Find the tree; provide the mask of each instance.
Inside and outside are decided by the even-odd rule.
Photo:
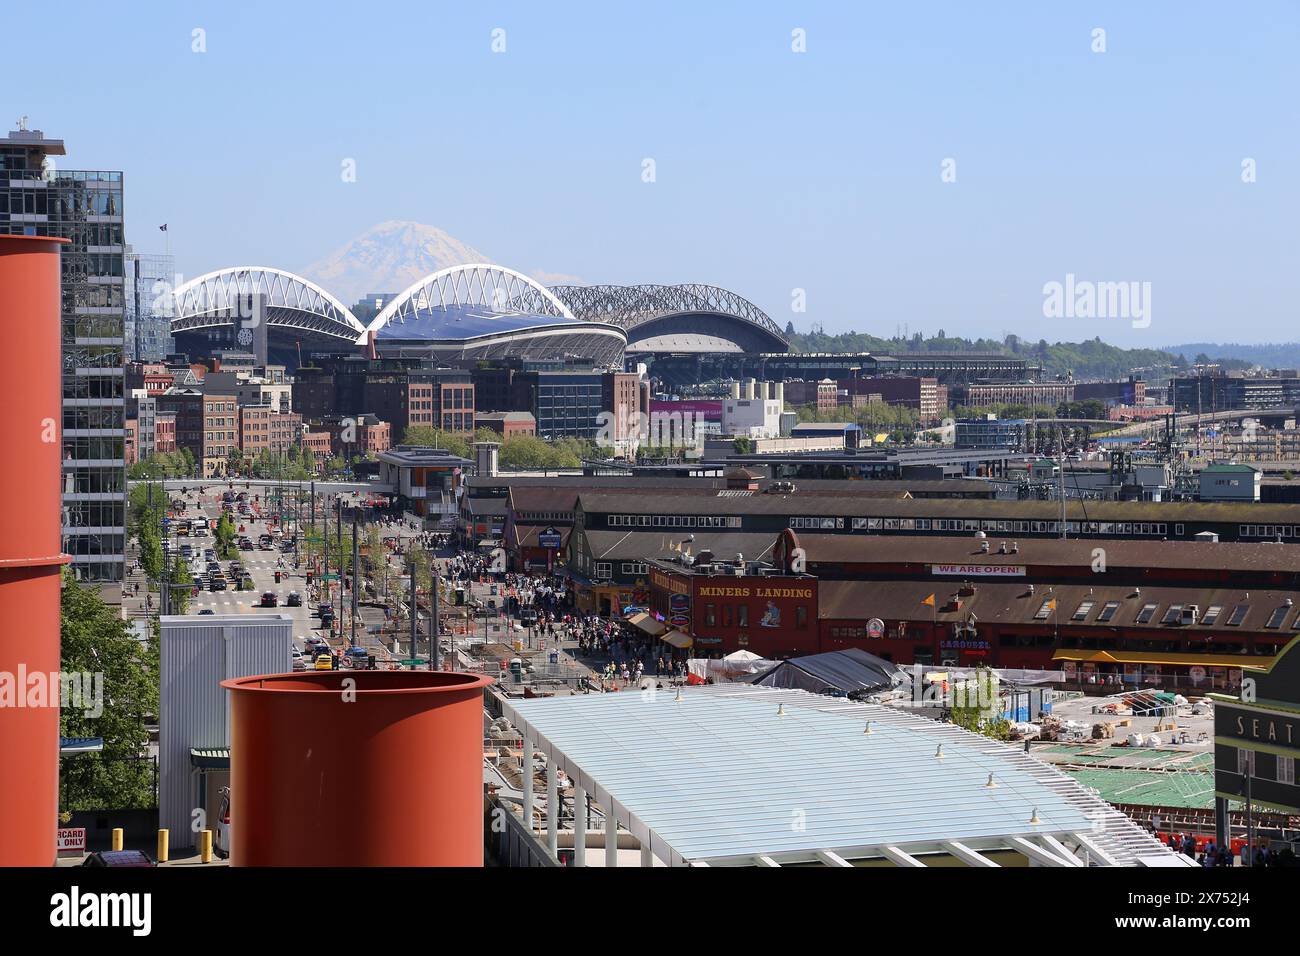
[[[747,455],[752,453],[752,443],[751,439],[744,437],[739,437],[733,440],[734,453],[738,455]]]
[[[551,446],[541,439],[531,435],[515,435],[503,442],[499,454],[499,460],[502,467],[515,470],[541,470],[556,467],[554,463],[557,459]]]
[[[1010,736],[1010,723],[1001,716],[997,679],[992,670],[985,666],[979,666],[973,679],[960,682],[952,689],[952,702],[949,718],[952,723],[967,730],[998,740],[1007,740]]]
[[[364,541],[367,552],[364,563],[365,571],[374,584],[378,595],[387,595],[389,584],[389,568],[381,530],[377,524],[370,523],[363,527]]]
[[[134,636],[129,623],[99,597],[99,588],[78,584],[70,572],[64,572],[61,599],[61,626],[62,674],[67,675],[97,675],[102,691],[101,709],[90,700],[82,700],[86,706],[63,707],[60,714],[60,734],[67,737],[103,738],[102,754],[65,760],[62,765],[61,810],[142,808],[153,805],[153,765],[146,755],[149,742],[146,724],[159,713],[158,636],[156,627],[144,644]]]
[[[237,557],[237,550],[234,545],[237,535],[237,530],[229,512],[223,512],[217,523],[214,535],[216,542],[216,551],[222,559]]]
[[[137,536],[140,552],[140,562],[146,574],[150,579],[161,580],[163,573],[163,556],[160,533],[155,523],[145,523],[141,527]]]
[[[470,446],[463,436],[429,426],[418,425],[407,427],[403,434],[403,444],[440,448],[454,455],[468,458],[471,454]]]
[[[186,614],[189,606],[191,593],[194,583],[188,567],[183,561],[178,560],[173,563],[171,571],[171,582],[175,585],[182,585],[182,587],[170,587],[169,592],[168,604],[170,613],[180,615]]]

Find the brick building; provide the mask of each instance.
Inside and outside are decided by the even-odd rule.
[[[492,430],[501,436],[503,440],[518,435],[526,435],[531,436],[536,434],[536,423],[531,413],[519,411],[495,412],[477,413],[475,418],[476,428],[484,428]]]
[[[300,414],[280,412],[270,405],[249,405],[239,408],[240,430],[240,447],[246,457],[252,457],[265,450],[275,453],[282,453],[299,443],[302,432],[302,418]]]
[[[315,431],[309,430],[302,434],[302,446],[310,450],[314,455],[318,465],[324,462],[331,454],[331,432],[320,430]]]
[[[1067,382],[1023,382],[1019,383],[976,383],[950,387],[950,394],[954,403],[974,408],[1005,404],[1012,405],[1044,405],[1055,406],[1075,399],[1075,384]]]
[[[125,459],[125,464],[128,468],[139,460],[139,423],[137,418],[126,418],[125,423],[125,441],[124,445]]]
[[[293,383],[293,407],[306,418],[313,421],[370,414],[393,426],[390,441],[401,436],[410,426],[425,426],[462,433],[471,433],[474,427],[475,389],[469,370],[435,367],[426,360],[393,358],[369,359],[363,356],[350,355],[317,358],[314,365],[299,368]]]
[[[361,414],[353,416],[326,418],[319,427],[331,434],[331,454],[350,459],[355,456],[376,455],[391,448],[391,425],[372,414]]]
[[[884,403],[918,410],[922,418],[929,420],[937,418],[946,404],[946,390],[941,386],[936,378],[911,376],[885,376],[881,377],[845,379],[838,381],[838,389],[851,400],[861,396],[878,395]]]
[[[838,407],[838,387],[836,381],[829,379],[817,381],[792,380],[784,382],[784,400],[790,406],[814,406],[819,411],[829,411]]]
[[[226,474],[230,453],[239,449],[239,412],[236,397],[232,395],[204,395],[202,399],[203,435],[201,450],[202,473],[205,478],[219,477]]]
[[[155,453],[167,453],[176,451],[176,416],[174,412],[159,412],[155,418]]]

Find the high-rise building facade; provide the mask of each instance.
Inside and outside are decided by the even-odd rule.
[[[127,251],[125,257],[125,336],[128,361],[159,361],[174,351],[174,340],[170,331],[170,292],[174,278],[174,258],[167,255],[146,255]]]
[[[125,306],[125,255],[123,213],[123,174],[119,171],[76,171],[57,168],[55,157],[66,155],[62,140],[48,139],[39,131],[21,128],[0,139],[0,233],[63,237],[70,242],[61,249],[61,332],[63,368],[62,479],[64,550],[72,556],[72,569],[79,579],[120,586],[124,571],[126,498],[124,394]]]

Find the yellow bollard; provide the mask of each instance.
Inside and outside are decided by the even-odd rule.
[[[211,862],[213,853],[212,848],[212,843],[213,835],[211,830],[205,829],[200,833],[200,852],[201,862],[206,864]]]
[[[122,828],[114,828],[111,832],[111,848],[114,852],[123,850],[124,832]]]
[[[160,828],[157,832],[157,846],[156,863],[164,863],[169,861],[169,830],[165,828]]]

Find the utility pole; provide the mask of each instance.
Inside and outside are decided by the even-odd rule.
[[[411,659],[414,660],[416,656],[418,623],[417,622],[418,608],[416,578],[416,565],[415,556],[413,551],[410,555],[410,611]]]
[[[1058,492],[1060,500],[1060,539],[1065,540],[1067,536],[1066,527],[1066,503],[1065,480],[1065,464],[1064,443],[1062,442],[1059,452],[1058,479]]]
[[[359,550],[357,516],[354,511],[352,526],[352,585],[351,608],[351,623],[350,646],[356,648],[356,624],[358,612],[359,566]]]
[[[334,497],[337,510],[336,525],[336,543],[340,550],[339,567],[339,578],[340,584],[339,595],[338,618],[341,631],[341,625],[344,608],[344,573],[341,528],[342,508],[342,499],[341,494]]]
[[[429,670],[439,670],[440,640],[439,613],[439,579],[436,568],[432,563],[435,559],[431,555],[431,584],[430,647]]]

